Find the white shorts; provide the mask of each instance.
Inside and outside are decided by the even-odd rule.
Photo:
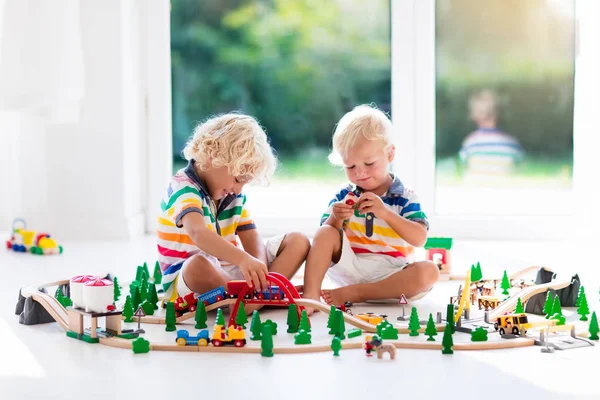
[[[285,237],[285,234],[263,240],[266,247],[267,265],[269,267],[276,257],[282,242]],[[222,266],[219,260],[215,257],[209,254],[202,252],[198,253],[201,254],[213,263],[213,265],[220,267],[230,275],[233,280],[243,280],[245,279],[239,267],[235,265],[228,265]],[[189,257],[183,264],[177,280],[176,290],[179,296],[182,297],[192,292],[183,280],[183,271],[189,262],[194,257]]]
[[[405,259],[401,259],[378,254],[359,255],[355,254],[345,233],[342,233],[343,239],[340,259],[337,264],[333,263],[326,273],[328,277],[336,286],[346,286],[354,284],[370,283],[380,281],[404,269],[408,264]]]

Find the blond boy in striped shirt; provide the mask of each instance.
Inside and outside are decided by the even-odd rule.
[[[310,245],[308,238],[301,233],[293,232],[273,238],[263,243],[248,209],[245,196],[242,192],[244,185],[253,181],[267,181],[274,173],[276,161],[264,131],[253,117],[240,114],[226,114],[209,119],[198,126],[183,152],[189,164],[173,176],[163,199],[157,227],[159,260],[163,274],[162,281],[166,300],[171,301],[190,292],[203,293],[220,286],[233,279],[243,279],[257,289],[267,287],[266,272],[278,272],[291,279],[305,259]]]
[[[344,303],[395,298],[400,298],[402,294],[411,299],[429,291],[438,279],[439,271],[435,264],[429,261],[415,261],[414,248],[425,246],[429,225],[416,194],[402,184],[399,178],[388,171],[395,154],[395,148],[391,141],[392,123],[382,111],[364,104],[353,109],[340,120],[333,135],[333,151],[329,158],[332,163],[343,165],[350,184],[336,194],[322,218],[321,225],[315,235],[307,258],[304,285],[304,297],[318,300],[321,296],[328,304],[339,305]],[[321,290],[322,282],[326,274],[338,288],[331,290]]]

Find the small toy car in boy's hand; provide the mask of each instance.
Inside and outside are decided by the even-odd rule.
[[[350,205],[355,210],[357,209],[359,202],[359,197],[353,192],[349,192],[344,198],[344,203]]]

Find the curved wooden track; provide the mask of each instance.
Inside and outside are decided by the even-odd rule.
[[[541,284],[524,288],[501,303],[493,310],[489,311],[489,319],[490,321],[506,313],[514,312],[518,299],[520,298],[522,303],[524,303],[536,294],[542,293],[550,289],[561,289],[567,287],[571,284],[571,275],[563,275],[555,277],[557,279],[545,284]]]
[[[220,347],[208,346],[203,347],[197,346],[180,346],[174,343],[154,343],[150,342],[150,349],[153,351],[171,351],[194,352],[217,353],[254,353],[256,354],[261,352],[260,346],[246,346],[239,348],[231,346]],[[452,346],[453,350],[459,350],[463,351],[474,350],[488,350],[534,346],[535,342],[533,338],[517,338],[517,339],[488,342],[474,342],[456,343]],[[272,349],[275,354],[285,354],[323,352],[331,352],[331,344],[327,344],[292,345],[282,346],[276,346]],[[403,349],[414,349],[441,350],[442,346],[440,341],[436,342],[425,342],[390,340],[386,340],[385,344],[393,344],[396,348]],[[125,339],[115,338],[101,338],[100,343],[108,346],[128,349],[132,348],[131,342]],[[361,341],[341,341],[342,349],[362,349],[365,344]]]

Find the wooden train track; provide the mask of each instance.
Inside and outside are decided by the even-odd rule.
[[[217,353],[254,353],[256,354],[261,352],[260,346],[246,346],[239,348],[232,346],[217,347],[213,346],[197,346],[193,345],[187,346],[180,346],[174,343],[156,343],[150,342],[150,349],[153,351],[171,351],[194,352]],[[474,350],[485,350],[515,348],[533,346],[536,341],[532,338],[515,338],[517,339],[488,342],[476,342],[454,343],[452,347],[455,350],[465,351]],[[274,346],[272,351],[276,354],[289,354],[323,352],[331,352],[331,343],[326,344],[293,345],[279,346]],[[396,348],[403,349],[412,349],[441,350],[442,346],[441,342],[422,342],[394,340],[386,340],[385,344],[393,344]],[[100,343],[108,346],[127,349],[132,349],[131,341],[119,338],[100,338]],[[362,349],[365,344],[361,341],[341,341],[342,349]]]

